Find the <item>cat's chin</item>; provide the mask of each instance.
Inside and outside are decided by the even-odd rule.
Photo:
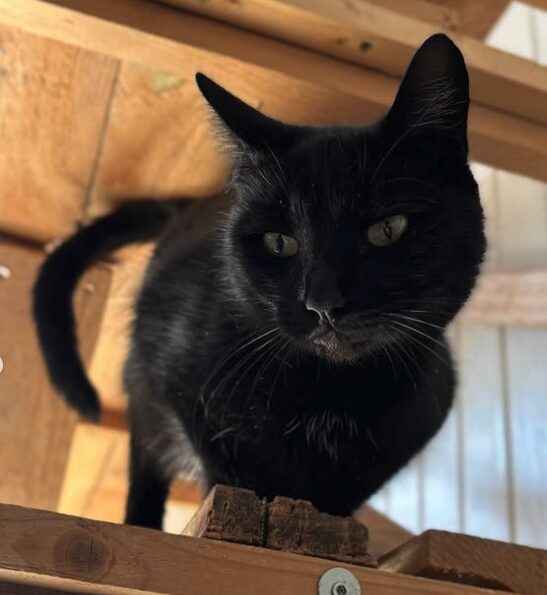
[[[363,344],[357,343],[345,335],[337,331],[331,330],[317,335],[309,341],[314,352],[318,355],[334,363],[343,364],[349,364],[356,363],[364,354]]]

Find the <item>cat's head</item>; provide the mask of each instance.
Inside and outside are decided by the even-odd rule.
[[[467,164],[468,77],[462,54],[446,36],[436,35],[427,40],[413,58],[390,111],[383,119],[368,127],[315,127],[287,125],[263,115],[202,75],[196,76],[199,87],[215,113],[234,158],[232,183],[235,199],[223,231],[224,258],[229,289],[242,311],[265,329],[277,327],[295,346],[339,362],[351,362],[370,352],[383,350],[388,344],[403,340],[420,341],[420,334],[434,335],[451,320],[471,292],[484,251],[483,217],[476,184]]]

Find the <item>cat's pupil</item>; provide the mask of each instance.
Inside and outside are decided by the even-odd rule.
[[[277,235],[275,252],[278,254],[282,254],[283,250],[284,243],[283,236],[280,234]]]
[[[393,232],[390,220],[386,219],[384,223],[384,233],[387,238],[391,240]]]

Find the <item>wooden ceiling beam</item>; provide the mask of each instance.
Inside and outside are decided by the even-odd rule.
[[[511,0],[429,0],[427,1],[439,8],[443,7],[456,13],[457,25],[456,30],[461,33],[470,37],[478,39],[484,39],[499,19],[509,4]]]
[[[209,0],[205,3],[194,0],[163,0],[169,4],[241,27],[366,67],[391,76],[402,77],[416,50],[426,38],[439,31],[439,27],[392,11],[363,0],[348,0],[342,3],[331,0],[247,0],[242,4],[227,0]],[[486,46],[480,41],[449,31],[465,56],[471,83],[471,98],[474,102],[547,125],[547,69],[532,61]]]
[[[197,70],[202,70],[222,83],[227,80],[232,91],[245,97],[253,87],[268,81],[269,88],[290,89],[295,101],[313,98],[314,112],[311,123],[331,123],[335,120],[350,123],[365,123],[380,116],[391,105],[399,83],[398,79],[333,58],[185,12],[142,0],[35,0],[0,0],[0,22],[127,61],[191,77]],[[473,102],[471,107],[469,127],[472,158],[497,167],[547,181],[547,127]],[[343,120],[333,118],[334,113],[343,114]],[[272,116],[284,117],[283,113],[276,113]]]

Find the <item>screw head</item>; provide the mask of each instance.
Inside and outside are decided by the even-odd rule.
[[[361,595],[361,588],[357,579],[353,573],[346,569],[342,568],[332,568],[328,570],[320,577],[318,585],[318,595]]]
[[[347,587],[344,583],[338,582],[333,585],[332,590],[332,595],[348,595],[348,589]]]

